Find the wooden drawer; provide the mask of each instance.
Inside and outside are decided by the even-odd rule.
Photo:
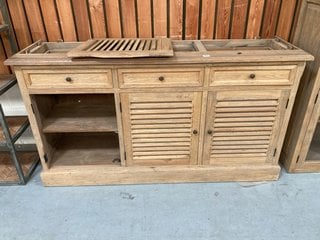
[[[121,69],[118,71],[119,77],[119,83],[121,88],[130,88],[153,87],[178,87],[199,86],[203,86],[203,69],[199,68],[183,69],[179,68],[165,69],[155,69]]]
[[[112,88],[113,86],[111,71],[112,70],[98,69],[88,71],[75,69],[68,70],[28,70],[24,72],[27,76],[26,77],[26,84],[28,88],[31,92],[37,90],[53,92],[61,90],[67,90],[82,91],[88,89],[100,89]]]
[[[210,72],[210,86],[229,85],[292,85],[295,74],[296,66],[289,66],[261,66],[239,67],[226,67],[212,68]]]

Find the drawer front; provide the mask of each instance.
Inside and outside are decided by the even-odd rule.
[[[296,66],[254,66],[250,67],[230,67],[212,68],[210,74],[210,86],[229,85],[290,85],[293,83],[296,67]]]
[[[122,69],[118,70],[119,78],[119,83],[121,88],[131,88],[152,87],[178,87],[199,86],[203,86],[203,69],[199,68],[186,69],[182,69]]]
[[[26,79],[26,83],[27,87],[31,90],[35,90],[39,89],[44,90],[73,89],[77,89],[81,90],[88,89],[94,89],[113,88],[111,70],[106,70],[84,71],[71,69],[69,70],[47,70],[49,71],[42,70],[38,70],[26,71],[27,76]]]

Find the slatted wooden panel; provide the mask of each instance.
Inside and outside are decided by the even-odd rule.
[[[277,135],[275,131],[280,127],[282,120],[281,113],[286,104],[284,100],[285,93],[279,90],[272,90],[270,91],[258,91],[254,92],[250,91],[221,91],[213,92],[210,96],[210,101],[207,118],[210,123],[207,129],[213,132],[212,136],[208,140],[207,146],[210,150],[210,154],[206,160],[212,164],[224,164],[229,161],[232,162],[232,159],[243,158],[243,162],[266,162],[271,161],[275,150],[275,144],[273,138]]]
[[[66,54],[70,57],[86,57],[109,58],[120,58],[125,57],[130,58],[139,57],[170,56],[174,55],[172,47],[171,40],[167,38],[125,38],[117,39],[115,38],[107,39],[95,39],[89,40],[85,42],[79,46],[73,49]]]
[[[123,111],[126,117],[124,123],[125,142],[127,151],[127,159],[128,165],[151,165],[174,164],[196,164],[197,160],[197,147],[200,115],[201,93],[188,93],[183,93],[132,93],[122,95]]]
[[[93,37],[108,37],[112,38],[127,37],[157,37],[166,36],[174,39],[251,38],[261,37],[268,38],[277,35],[288,40],[292,32],[293,20],[299,10],[300,0],[7,0],[8,5],[19,47],[22,48],[39,39],[53,41],[63,40],[67,41],[86,40]],[[4,40],[0,44],[0,73],[8,72],[7,68],[3,66],[2,61],[11,54]]]

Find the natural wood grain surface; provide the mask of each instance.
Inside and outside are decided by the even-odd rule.
[[[202,6],[201,23],[202,23],[201,27],[201,31],[200,38],[203,39],[213,39],[214,37],[214,30],[215,16],[216,0],[202,0]]]
[[[117,39],[112,38],[108,39],[96,39],[90,40],[84,43],[73,49],[67,53],[68,56],[73,58],[80,57],[109,58],[127,58],[150,57],[169,57],[174,55],[171,40],[167,38],[127,38]]]
[[[111,172],[109,166],[101,166],[100,164],[99,168],[87,166],[65,170],[57,168],[50,171],[42,172],[41,177],[45,186],[72,186],[95,185],[118,184],[130,184],[153,183],[172,183],[195,182],[209,182],[244,181],[264,181],[277,180],[279,176],[280,166],[264,165],[252,167],[248,165],[244,166],[222,167],[217,166],[204,168],[197,166],[180,166],[160,167],[162,166],[144,167],[141,166],[128,169],[117,167],[113,167]]]
[[[106,22],[105,18],[103,0],[89,0],[90,18],[91,20],[92,34],[94,38],[104,38],[107,36],[106,33],[106,26],[105,22]]]
[[[78,33],[78,40],[83,41],[85,41],[91,38],[92,34],[92,30],[90,26],[90,22],[88,14],[88,7],[89,7],[86,0],[72,0],[73,12],[75,20],[77,33]]]
[[[158,69],[147,69],[149,70],[141,69],[122,69],[118,71],[119,75],[118,77],[119,81],[120,87],[126,88],[130,88],[153,87],[178,87],[182,85],[189,86],[202,86],[203,73],[203,69],[197,69],[193,68],[193,69]]]
[[[199,37],[203,39],[222,38],[252,38],[257,37],[272,38],[277,34],[288,41],[290,33],[294,32],[293,18],[297,16],[300,4],[299,0],[279,1],[281,0],[229,0],[225,1],[207,0],[179,0],[175,1],[163,0],[62,0],[43,0],[39,1],[33,0],[8,0],[9,10],[19,44],[20,49],[28,45],[34,40],[47,38],[53,42],[61,39],[65,41],[86,40],[92,37],[108,37],[112,38],[129,37],[136,37],[139,32],[139,37],[170,37],[174,39],[195,39]],[[10,47],[4,33],[1,36],[6,50],[0,52],[0,65],[6,57],[5,52],[10,56]],[[0,67],[0,73],[7,73],[9,68]]]
[[[154,36],[157,37],[167,37],[167,27],[168,19],[167,4],[168,1],[158,0],[153,0],[153,18],[154,26],[153,24],[154,32]]]
[[[149,0],[137,0],[137,13],[139,37],[142,38],[146,38],[152,36],[152,32],[151,9],[151,1]],[[159,9],[156,9],[156,13],[158,10]]]
[[[29,30],[28,28],[27,21],[24,9],[22,0],[9,0],[8,3],[8,8],[10,12],[13,26],[18,44],[19,48],[22,49],[26,47],[32,43],[31,35]]]
[[[265,10],[264,19],[261,30],[261,36],[264,38],[269,38],[275,35],[275,33],[277,25],[277,21],[279,16],[281,0],[269,0],[265,2]]]
[[[54,6],[54,0],[47,0],[45,1],[39,1],[40,5],[44,23],[46,27],[47,31],[48,39],[50,41],[57,41],[62,39],[61,33],[60,31],[60,27],[57,14],[56,9]]]
[[[231,2],[233,1],[229,0],[226,0],[222,1],[218,1],[217,7],[216,26],[215,34],[215,38],[220,39],[225,39],[229,38],[229,29],[230,25],[231,9],[232,7]]]
[[[137,34],[137,30],[136,25],[137,27],[136,18],[136,13],[135,8],[136,10],[135,1],[133,0],[120,0],[121,6],[120,10],[122,14],[121,13],[122,18],[121,23],[122,21],[123,37],[128,38],[134,38],[138,36]]]
[[[186,16],[185,35],[185,39],[197,39],[198,35],[199,17],[199,13],[200,1],[198,0],[188,0],[190,1],[186,1]]]
[[[108,111],[105,105],[97,106],[81,106],[69,104],[61,104],[54,107],[50,113],[45,119],[43,123],[43,132],[47,133],[62,132],[118,132],[116,120],[115,111]]]
[[[246,24],[246,19],[248,8],[248,0],[235,0],[234,2],[233,9],[232,22],[231,29],[230,38],[236,39],[240,39],[245,38],[246,34],[245,32],[247,23]]]
[[[24,5],[29,24],[30,30],[32,36],[32,40],[35,41],[41,40],[45,41],[47,40],[47,36],[46,36],[44,23],[43,23],[41,14],[42,14],[39,7],[39,2],[36,0],[24,0]]]
[[[182,22],[183,4],[183,0],[177,0],[175,1],[169,1],[170,5],[169,9],[170,9],[169,15],[170,23],[170,30],[169,34],[170,38],[175,39],[182,39]]]
[[[36,139],[44,168],[43,181],[48,185],[98,184],[115,183],[173,182],[251,180],[268,180],[277,179],[279,172],[278,160],[298,86],[306,60],[313,60],[312,56],[280,39],[259,40],[180,41],[176,41],[175,54],[172,58],[130,59],[72,59],[72,66],[67,66],[68,60],[65,50],[66,42],[49,46],[52,52],[41,53],[41,48],[49,47],[40,43],[33,45],[9,60],[18,64],[22,62],[24,66],[15,65],[15,70]],[[96,105],[115,106],[116,108],[118,133],[110,128],[115,124],[105,118],[104,110],[92,111]],[[88,86],[92,79],[103,81],[109,80],[110,88]],[[105,40],[84,45],[83,49],[95,49],[109,43]],[[84,112],[97,117],[83,123],[80,116]],[[59,108],[60,104],[69,105],[70,102],[80,107]],[[58,89],[54,89],[53,81],[64,81]],[[32,81],[39,85],[38,89],[32,89]],[[115,96],[114,102],[107,102],[110,96]],[[28,65],[35,62],[40,63],[46,66]],[[77,85],[69,87],[73,79]],[[115,142],[109,139],[110,134],[114,136]],[[97,115],[97,111],[103,115],[102,119]],[[68,76],[72,77],[68,81],[64,79]],[[76,133],[71,133],[66,131],[81,131]],[[55,49],[62,50],[59,54]],[[85,111],[79,111],[84,106]],[[93,106],[89,110],[86,106]],[[109,129],[104,128],[107,124]]]
[[[120,165],[120,158],[118,140],[116,135],[112,134],[95,134],[90,133],[86,134],[76,134],[60,135],[56,135],[58,142],[55,142],[56,139],[53,139],[52,143],[56,149],[53,158],[51,165],[52,169],[62,166],[75,166],[84,165],[88,166],[93,165]]]
[[[57,10],[60,22],[63,40],[66,41],[76,41],[77,39],[76,29],[73,15],[73,11],[71,3],[71,1],[60,0],[56,0],[57,6]]]
[[[212,68],[210,78],[210,86],[227,85],[232,85],[236,84],[241,85],[285,85],[292,84],[290,76],[295,74],[296,66],[287,66],[284,68],[279,69],[275,66],[271,67],[260,67],[262,68],[256,67],[252,68],[244,67],[240,67],[236,69],[234,68]]]
[[[270,162],[274,155],[274,150],[275,146],[272,143],[272,139],[278,136],[272,132],[281,127],[283,115],[279,114],[285,110],[286,99],[281,98],[284,93],[278,90],[271,91],[215,91],[210,94],[207,114],[207,135],[205,144],[204,159],[205,163],[210,164],[229,164],[262,163]],[[253,112],[258,115],[252,115]],[[255,117],[261,115],[257,118]]]
[[[124,119],[124,136],[127,152],[127,165],[176,165],[183,164],[185,165],[197,163],[197,147],[200,115],[201,93],[187,93],[172,93],[162,94],[152,93],[122,94],[122,98],[124,115],[129,117]],[[175,126],[168,124],[170,122],[175,123]]]
[[[107,25],[108,37],[113,38],[118,38],[123,37],[121,20],[120,12],[119,9],[120,9],[119,2],[118,0],[105,0],[105,8]]]
[[[57,71],[47,70],[41,71],[26,71],[25,74],[27,74],[29,79],[27,85],[29,89],[35,92],[40,89],[43,92],[48,91],[48,93],[65,91],[65,89],[101,89],[112,88],[112,84],[111,71],[106,70],[105,72],[94,70],[96,71],[89,71],[82,70],[74,71],[71,74],[70,71],[66,70]]]
[[[290,35],[291,25],[288,25],[287,23],[288,19],[293,19],[294,15],[295,8],[297,3],[296,0],[287,0],[282,3],[279,18],[276,32],[277,36],[280,36],[281,38],[288,39]]]
[[[107,60],[95,58],[89,58],[73,59],[67,56],[71,54],[70,48],[75,47],[72,51],[76,51],[75,56],[83,56],[84,52],[88,57],[95,56],[105,58],[109,56],[104,51],[82,51],[90,46],[100,48],[94,44],[96,40],[91,40],[84,44],[68,43],[53,44],[39,42],[34,44],[8,59],[5,63],[8,65],[31,65],[45,65],[60,65],[64,66],[69,65],[77,66],[82,65],[133,65],[137,64],[150,65],[157,64],[161,65],[174,64],[193,64],[198,62],[205,63],[229,63],[241,61],[242,63],[259,62],[270,62],[311,61],[314,59],[311,55],[278,38],[274,39],[244,40],[233,40],[189,41],[172,41],[174,51],[174,55],[165,59],[161,58],[147,58],[135,57],[142,55],[136,54],[134,50],[129,56],[119,54],[119,51],[110,51],[110,56],[114,52],[114,57]],[[45,48],[50,45],[50,52],[45,52],[49,54],[36,53],[32,53],[33,49],[41,47],[42,44]],[[169,42],[165,39],[161,39],[161,47],[165,47],[165,49],[170,49]],[[135,39],[138,46],[132,46],[136,49],[146,45],[140,43],[139,39]],[[141,51],[143,56],[151,56],[148,52]],[[172,55],[172,51],[170,50],[164,53]],[[112,39],[119,41],[124,41],[128,39]],[[107,48],[113,46],[103,45]],[[102,41],[108,41],[104,38]],[[106,42],[100,43],[105,44]]]
[[[263,9],[265,1],[263,0],[252,0],[251,3],[249,11],[248,24],[246,36],[246,38],[259,38],[260,34],[260,29],[263,12]]]

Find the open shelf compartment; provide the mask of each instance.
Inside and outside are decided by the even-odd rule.
[[[56,133],[54,134],[46,134],[49,145],[52,150],[50,164],[49,168],[71,166],[103,165],[120,166],[120,157],[119,142],[117,134],[113,133]]]
[[[115,107],[114,94],[79,94],[69,95],[57,94],[55,95],[34,95],[33,97],[37,105],[42,125],[42,131],[45,133],[74,132],[118,132]]]

